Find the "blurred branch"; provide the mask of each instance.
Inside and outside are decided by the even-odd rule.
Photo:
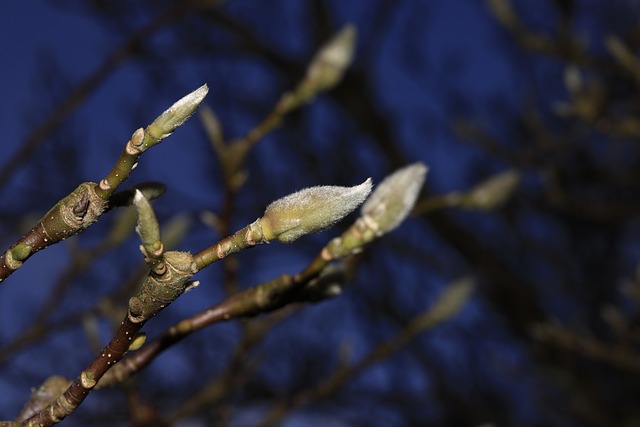
[[[355,377],[373,365],[385,360],[405,346],[418,335],[452,318],[460,311],[471,295],[473,288],[472,282],[468,278],[453,283],[441,294],[432,307],[415,317],[396,335],[390,339],[379,344],[360,360],[352,365],[338,367],[336,371],[314,387],[300,393],[272,408],[260,425],[262,427],[279,425],[286,416],[296,409],[327,397],[333,394]]]
[[[594,337],[581,336],[567,328],[559,325],[547,324],[539,324],[534,326],[532,332],[535,339],[541,342],[565,349],[579,355],[603,362],[617,369],[635,374],[640,373],[640,354],[631,351],[630,347],[617,345],[611,345],[599,340]]]
[[[274,327],[300,310],[302,305],[293,304],[258,319],[248,319],[242,323],[243,327],[240,339],[232,353],[228,366],[217,376],[185,401],[180,407],[167,417],[170,422],[175,423],[179,420],[188,417],[204,407],[213,407],[227,400],[247,382],[256,369],[258,361],[249,359],[250,352],[264,340],[266,336]],[[223,418],[229,413],[222,408],[219,412]],[[228,423],[218,419],[215,425],[227,425]]]
[[[421,215],[444,208],[451,208],[458,207],[463,209],[472,210],[490,211],[499,207],[509,199],[517,188],[520,180],[520,174],[514,170],[508,170],[492,176],[485,180],[480,182],[467,191],[461,192],[451,192],[441,196],[428,196],[418,201],[412,213],[415,215]]]
[[[511,0],[486,0],[490,11],[501,25],[510,32],[515,39],[524,49],[535,52],[551,56],[570,60],[570,61],[582,64],[587,64],[591,61],[580,40],[568,31],[559,32],[555,37],[551,37],[546,34],[534,31],[526,27],[514,9]]]

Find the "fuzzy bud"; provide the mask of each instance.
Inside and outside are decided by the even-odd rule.
[[[136,208],[138,216],[136,231],[142,242],[141,250],[146,257],[153,260],[158,259],[163,252],[164,248],[160,239],[160,234],[159,225],[156,216],[150,203],[144,196],[141,191],[136,189],[133,203]]]
[[[161,140],[167,137],[176,129],[184,123],[194,112],[204,99],[208,92],[208,87],[206,84],[180,99],[158,117],[147,129],[156,138]]]
[[[511,196],[518,186],[520,179],[520,174],[514,170],[507,170],[507,171],[496,175],[480,183],[471,189],[462,199],[461,206],[468,209],[490,210],[500,206]]]
[[[330,88],[337,84],[341,79],[346,69],[352,61],[354,55],[356,34],[356,30],[354,26],[348,25],[338,33],[325,45],[321,49],[313,59],[307,73],[306,80],[314,83],[316,91],[325,90]]]
[[[155,214],[151,205],[140,190],[136,190],[133,202],[137,210],[138,216],[138,221],[136,231],[139,235],[141,239],[145,244],[154,242],[160,240],[160,235],[159,226]]]
[[[362,216],[366,223],[375,230],[377,237],[396,228],[406,217],[413,207],[422,187],[427,170],[426,166],[421,163],[416,163],[398,170],[384,179],[362,207]]]
[[[336,223],[358,207],[366,198],[371,191],[372,183],[370,178],[361,184],[353,187],[327,186],[318,186],[304,189],[272,202],[266,209],[265,213],[260,222],[265,240],[277,239],[283,242],[291,242],[304,235],[322,230]]]

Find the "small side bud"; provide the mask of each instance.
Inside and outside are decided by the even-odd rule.
[[[347,25],[328,42],[320,50],[313,59],[308,69],[305,80],[313,83],[315,87],[316,91],[326,90],[337,84],[341,79],[346,69],[352,61],[354,55],[356,36],[356,28],[352,25]]]
[[[329,186],[320,186],[304,189],[275,201],[268,206],[263,217],[259,219],[264,237],[267,241],[277,239],[283,242],[291,242],[306,234],[320,231],[336,223],[358,207],[366,199],[373,185],[370,178],[360,185],[351,187]]]
[[[133,351],[137,350],[142,347],[146,340],[146,334],[144,333],[138,333],[129,345],[128,351]]]
[[[366,223],[375,230],[377,236],[387,233],[399,226],[409,213],[413,207],[423,185],[427,169],[423,163],[416,163],[398,170],[384,179],[362,207],[362,216]]]
[[[138,219],[136,229],[136,231],[142,241],[144,250],[146,256],[160,256],[163,250],[160,240],[160,234],[159,225],[151,204],[144,196],[141,191],[136,189],[133,203],[137,209]]]
[[[163,139],[169,136],[173,131],[184,123],[194,112],[204,99],[208,92],[208,87],[206,84],[182,98],[165,111],[149,126],[148,130],[152,130],[153,137]]]
[[[11,248],[10,250],[14,259],[18,261],[23,261],[27,259],[31,254],[32,248],[33,247],[25,243],[20,243]]]
[[[474,187],[466,194],[462,197],[461,206],[468,209],[491,210],[503,204],[511,196],[518,185],[520,180],[520,174],[514,170],[508,170],[508,171],[498,174],[480,183]]]

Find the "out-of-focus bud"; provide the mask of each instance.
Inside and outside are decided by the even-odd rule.
[[[520,21],[512,5],[510,0],[488,0],[487,4],[491,12],[500,23],[508,29],[515,30],[521,27]]]
[[[129,345],[129,347],[128,351],[134,351],[139,349],[145,343],[146,339],[146,334],[144,333],[138,333]]]
[[[328,42],[320,50],[313,59],[309,67],[304,81],[313,86],[316,92],[329,89],[340,81],[346,69],[352,61],[355,49],[356,33],[356,28],[352,25],[347,25]]]
[[[304,189],[272,202],[266,209],[264,216],[259,220],[265,240],[269,241],[275,239],[285,242],[292,242],[303,235],[320,231],[332,225],[340,220],[355,209],[364,201],[371,191],[372,185],[370,178],[361,184],[353,187],[327,186],[318,186]]]
[[[413,207],[423,185],[427,169],[423,163],[415,163],[396,171],[383,180],[362,207],[362,217],[368,226],[375,231],[376,236],[380,236],[396,228],[406,217]]]
[[[584,86],[583,77],[582,77],[580,69],[576,66],[572,64],[566,67],[564,71],[564,82],[569,92],[573,94],[577,94],[581,92]]]
[[[25,421],[37,413],[56,400],[69,386],[71,381],[63,377],[55,375],[46,379],[43,384],[33,390],[30,399],[21,410],[19,414],[16,418],[16,421]],[[9,423],[7,424],[11,425],[14,423]]]
[[[184,123],[194,112],[204,99],[208,92],[208,87],[206,84],[182,98],[165,111],[147,128],[147,132],[151,133],[153,137],[161,140],[169,136],[173,131]]]
[[[604,45],[617,62],[628,70],[636,73],[640,67],[640,64],[634,52],[620,39],[611,35],[606,37],[605,36]]]
[[[508,170],[508,171],[498,174],[482,182],[475,186],[465,195],[461,198],[460,206],[468,209],[491,210],[503,204],[512,194],[519,184],[520,178],[520,174],[514,170]]]

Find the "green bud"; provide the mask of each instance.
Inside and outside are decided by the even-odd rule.
[[[147,129],[154,137],[161,140],[167,137],[176,129],[184,123],[194,112],[201,103],[208,92],[208,87],[206,84],[182,98],[161,114]]]
[[[129,345],[128,351],[134,351],[139,349],[145,343],[146,339],[146,334],[144,333],[138,333],[133,339]]]
[[[27,259],[31,254],[32,246],[25,243],[20,243],[11,248],[11,252],[14,259],[18,261],[23,261]]]
[[[462,197],[460,206],[468,209],[491,210],[501,205],[511,196],[518,185],[520,180],[520,174],[514,170],[508,170],[508,171],[495,175],[473,187],[471,190]]]
[[[264,216],[259,220],[265,240],[277,239],[283,242],[291,242],[304,235],[322,230],[336,223],[358,207],[366,198],[371,191],[372,183],[370,178],[361,184],[353,187],[327,186],[318,186],[304,189],[272,202],[266,209]]]
[[[356,30],[353,25],[347,25],[328,42],[320,50],[313,59],[308,69],[305,80],[312,83],[316,91],[325,90],[330,88],[337,84],[341,79],[346,69],[352,63],[355,48]]]
[[[377,236],[384,234],[396,228],[406,217],[413,207],[422,187],[427,170],[426,166],[421,163],[416,163],[400,169],[387,177],[380,183],[361,209],[362,217],[367,225],[375,231]]]
[[[136,231],[140,238],[143,244],[142,247],[146,256],[151,256],[155,253],[158,257],[162,252],[162,246],[160,240],[160,236],[159,225],[156,216],[150,203],[144,196],[141,191],[136,189],[133,201],[137,211],[138,217]]]

